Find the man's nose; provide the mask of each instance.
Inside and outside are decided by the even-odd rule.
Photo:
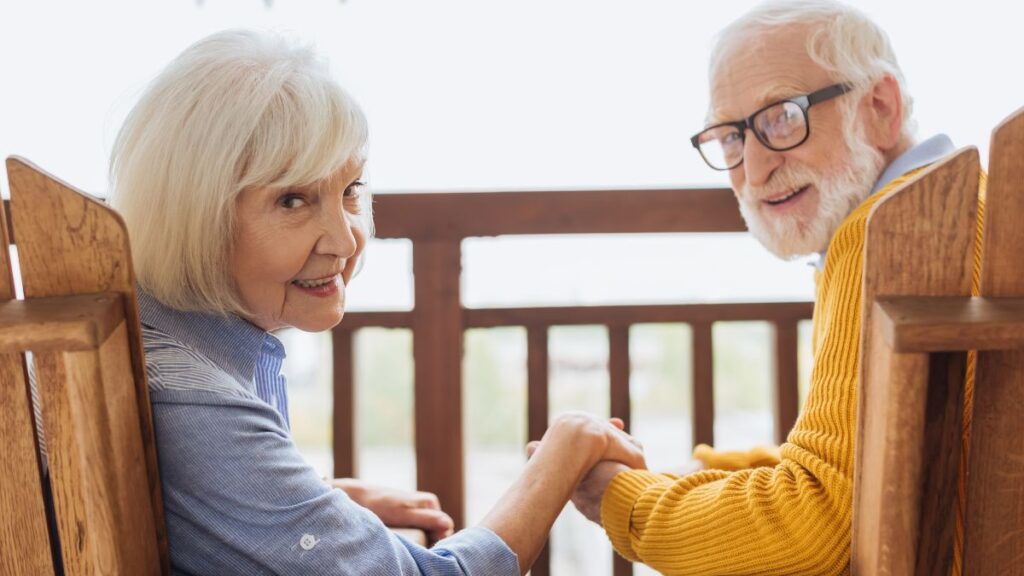
[[[743,167],[746,183],[750,185],[759,186],[766,184],[770,179],[773,172],[782,164],[783,158],[782,153],[770,149],[760,142],[752,132],[748,132],[744,142],[744,152]]]

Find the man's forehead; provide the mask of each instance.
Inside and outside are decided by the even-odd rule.
[[[771,32],[747,39],[721,57],[711,81],[711,102],[708,121],[713,122],[738,120],[769,104],[820,88],[827,84],[830,75],[809,56],[806,45],[806,31],[790,29]]]

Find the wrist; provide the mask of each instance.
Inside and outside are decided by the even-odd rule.
[[[580,480],[592,468],[601,461],[607,449],[608,439],[604,432],[589,419],[582,419],[569,416],[557,421],[550,431],[550,447],[561,456],[557,460],[564,466],[573,465],[565,471],[572,471]]]

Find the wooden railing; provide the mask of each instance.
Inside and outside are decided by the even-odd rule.
[[[461,244],[465,238],[504,235],[632,233],[725,233],[746,231],[729,189],[627,190],[380,194],[375,199],[376,238],[405,238],[412,241],[415,308],[407,312],[351,312],[333,331],[333,456],[335,477],[356,477],[353,334],[360,329],[370,327],[410,329],[413,333],[416,467],[418,489],[434,492],[460,528],[465,521],[461,375],[464,330],[518,325],[527,329],[528,440],[540,439],[548,425],[548,328],[566,325],[602,325],[608,328],[611,414],[630,424],[629,360],[629,326],[647,323],[686,323],[692,328],[692,437],[695,443],[714,443],[714,396],[712,326],[717,321],[766,321],[774,326],[773,404],[776,442],[782,442],[796,419],[798,406],[797,323],[812,316],[811,302],[776,302],[527,308],[466,309],[460,298]],[[546,549],[532,569],[534,576],[549,575],[549,559]],[[616,556],[615,576],[631,574],[631,566]]]
[[[629,375],[629,326],[644,323],[687,323],[693,328],[693,442],[713,444],[714,419],[712,325],[721,321],[769,321],[774,327],[774,403],[775,441],[782,442],[797,416],[797,323],[812,316],[811,302],[696,304],[573,307],[464,309],[460,298],[461,244],[466,237],[549,234],[740,232],[746,230],[731,192],[726,189],[662,189],[541,192],[382,194],[375,198],[376,237],[405,238],[412,241],[415,309],[407,312],[351,312],[333,332],[334,418],[333,444],[335,477],[355,476],[353,334],[361,327],[408,328],[413,332],[416,467],[418,488],[436,493],[445,509],[461,528],[464,522],[464,467],[462,417],[462,362],[464,330],[515,325],[527,328],[528,438],[540,439],[548,424],[548,329],[553,326],[588,324],[608,327],[611,415],[630,423]],[[533,575],[546,576],[550,571],[547,550],[533,567]],[[615,575],[632,574],[631,566],[616,556]]]

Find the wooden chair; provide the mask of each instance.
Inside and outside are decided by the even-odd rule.
[[[13,157],[7,161],[14,238],[26,300],[15,300],[14,280],[7,250],[0,250],[0,443],[5,455],[0,460],[0,575],[93,574],[169,574],[169,558],[128,237],[122,219],[103,203],[50,176],[24,160]],[[34,366],[43,422],[36,422],[30,398],[26,354],[30,352]],[[425,545],[428,538],[421,530],[392,528],[407,539]],[[12,235],[0,202],[0,238],[6,246]],[[46,461],[40,459],[40,428],[45,439]],[[53,521],[48,525],[46,507],[51,500]]]
[[[0,296],[0,380],[3,413],[0,442],[6,453],[0,472],[0,566],[4,574],[168,574],[169,568],[160,488],[127,232],[119,216],[100,202],[43,173],[25,161],[13,157],[7,161],[13,228],[26,300],[14,300],[13,281],[7,249],[0,251],[3,273]],[[41,403],[49,479],[44,478],[27,385],[25,353],[31,351]],[[45,482],[51,484],[56,526],[47,530],[43,493]],[[4,242],[10,237],[3,217]],[[51,553],[51,533],[57,540]]]
[[[969,450],[963,573],[967,575],[1024,574],[1024,326],[1024,190],[1024,108],[995,129],[991,145],[981,259],[980,297],[971,297],[980,165],[976,149],[965,149],[929,169],[876,205],[869,219],[865,246],[861,382],[852,559],[853,574],[949,574],[952,565],[959,469],[962,453],[964,382],[969,350],[977,350],[972,433]]]

